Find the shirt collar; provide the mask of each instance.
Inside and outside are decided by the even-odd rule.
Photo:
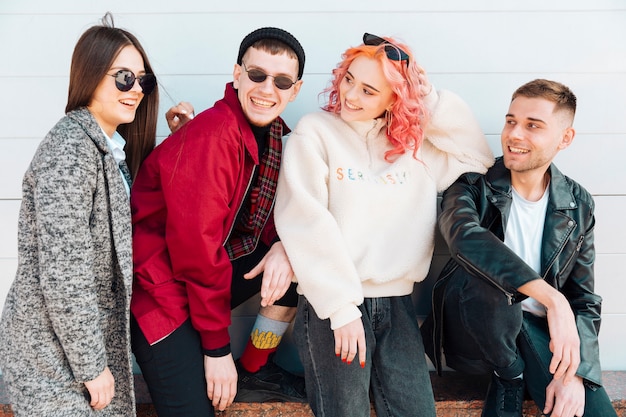
[[[116,162],[118,164],[125,159],[126,155],[124,149],[126,142],[122,136],[116,131],[114,133],[112,137],[110,137],[102,130],[105,137],[108,145]]]

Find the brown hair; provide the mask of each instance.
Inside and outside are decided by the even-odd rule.
[[[142,57],[146,73],[153,73],[152,69],[145,51],[136,37],[127,31],[114,27],[112,15],[108,12],[102,19],[102,24],[94,26],[85,31],[77,42],[72,56],[66,113],[89,104],[96,88],[107,72],[122,49],[129,45],[135,47]],[[150,95],[145,95],[137,109],[133,122],[118,126],[117,130],[126,140],[125,150],[127,163],[134,179],[142,162],[155,146],[159,96],[157,84]]]
[[[520,96],[531,98],[541,98],[555,103],[554,112],[563,111],[569,115],[569,122],[572,123],[575,115],[577,99],[573,92],[566,86],[558,82],[544,79],[536,79],[521,86],[513,93],[511,101]]]

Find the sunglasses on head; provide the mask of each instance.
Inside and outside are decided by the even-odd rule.
[[[154,89],[157,83],[156,78],[154,74],[148,73],[142,75],[138,77],[131,71],[127,69],[122,69],[113,74],[106,74],[115,78],[115,84],[118,90],[125,92],[131,90],[137,80],[145,95],[149,95]]]
[[[247,73],[249,79],[255,83],[261,83],[265,81],[267,77],[272,77],[274,85],[279,89],[283,90],[287,90],[291,88],[296,82],[292,81],[289,77],[278,75],[280,76],[275,76],[267,74],[261,70],[255,68],[248,70],[244,62],[242,62],[244,69]]]
[[[406,61],[407,68],[409,64],[409,55],[404,51],[395,45],[384,39],[380,37],[368,33],[364,33],[363,38],[364,45],[377,46],[385,43],[385,52],[388,59],[396,61]]]

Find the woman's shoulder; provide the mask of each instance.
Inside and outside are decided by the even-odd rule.
[[[90,155],[95,155],[99,154],[99,149],[80,123],[74,119],[66,115],[61,118],[49,131],[41,142],[35,155],[34,161],[38,160],[55,159],[63,155],[75,155],[79,156],[78,162]],[[94,136],[97,132],[92,134]]]

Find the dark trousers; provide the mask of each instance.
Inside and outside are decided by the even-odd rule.
[[[549,349],[550,340],[547,320],[522,311],[520,304],[508,305],[506,298],[501,292],[484,281],[464,274],[459,274],[452,278],[446,289],[444,305],[444,347],[447,365],[454,369],[468,373],[489,373],[495,371],[504,378],[513,378],[523,373],[527,389],[532,398],[541,410],[545,405],[545,390],[553,378],[548,368],[552,355]],[[606,392],[603,387],[590,387],[586,385],[585,417],[604,417],[617,416]]]
[[[131,316],[131,328],[132,348],[150,392],[154,407],[159,417],[171,416],[188,417],[210,417],[215,416],[214,409],[207,395],[206,381],[204,375],[204,360],[199,335],[192,325],[190,318],[171,334],[154,345],[150,346],[137,324],[136,320]]]
[[[153,403],[159,417],[206,417],[215,415],[213,407],[207,396],[206,380],[204,374],[204,359],[199,334],[193,327],[190,318],[175,331],[157,343],[149,345],[135,319],[131,316],[131,339],[133,352],[149,389]],[[269,249],[261,244],[254,253],[232,261],[233,273],[231,288],[231,308],[235,308],[260,291],[262,275],[250,280],[243,279],[243,274],[247,273],[261,260]],[[275,304],[291,307],[297,306],[296,285],[292,284],[291,289]]]

